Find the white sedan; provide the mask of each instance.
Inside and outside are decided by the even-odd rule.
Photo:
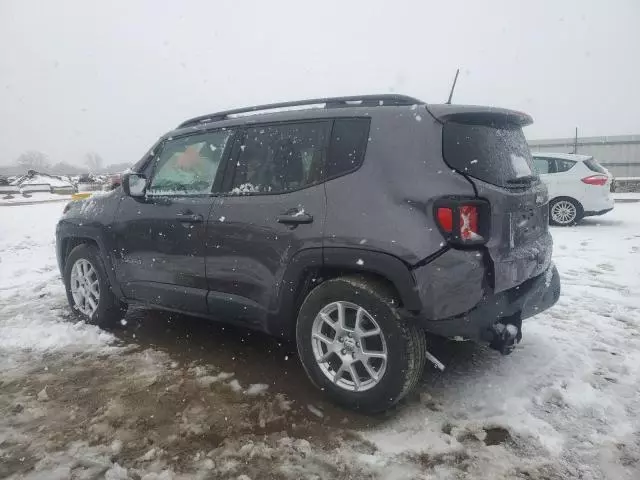
[[[614,202],[611,192],[611,183],[613,178],[609,171],[597,162],[592,156],[560,153],[546,153],[532,152],[534,165],[542,180],[548,187],[550,202],[550,224],[564,226],[574,224],[586,216],[602,215],[612,210],[614,206]]]

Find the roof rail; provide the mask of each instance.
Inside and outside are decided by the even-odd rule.
[[[200,124],[223,120],[227,118],[231,115],[283,108],[303,106],[309,105],[324,104],[324,108],[330,108],[356,106],[406,106],[425,103],[417,99],[405,95],[386,94],[379,95],[369,95],[321,98],[268,104],[228,110],[192,118],[181,123],[177,128],[183,128],[195,126]]]

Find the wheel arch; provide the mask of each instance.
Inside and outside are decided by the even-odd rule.
[[[549,216],[551,219],[551,208],[553,203],[560,200],[567,200],[572,202],[576,204],[578,210],[575,221],[579,221],[584,215],[585,210],[581,202],[578,200],[576,198],[564,195],[558,195],[549,200]]]
[[[297,313],[306,295],[316,286],[329,279],[350,275],[362,275],[383,285],[399,302],[399,308],[411,311],[421,311],[421,302],[416,287],[415,280],[408,266],[398,258],[385,253],[360,249],[332,247],[321,249],[310,249],[299,252],[288,266],[281,282],[276,304],[268,321],[267,331],[272,334],[289,338],[294,338]]]
[[[64,237],[61,242],[61,268],[63,271],[66,265],[66,261],[69,255],[73,249],[80,245],[85,244],[93,245],[98,248],[100,248],[96,240],[92,238],[88,237]]]
[[[59,251],[60,259],[60,271],[64,272],[66,261],[69,255],[77,246],[85,244],[94,246],[98,249],[101,258],[104,264],[105,270],[108,277],[111,288],[114,293],[120,300],[124,297],[116,279],[115,271],[113,265],[112,259],[109,255],[104,242],[101,237],[93,232],[83,231],[76,234],[68,234],[60,239],[60,247]]]

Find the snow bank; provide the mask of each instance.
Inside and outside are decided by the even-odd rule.
[[[553,228],[554,258],[561,276],[562,294],[556,307],[523,322],[523,341],[512,355],[503,358],[496,352],[471,344],[446,344],[439,353],[448,369],[438,374],[430,364],[414,401],[408,401],[398,415],[365,435],[386,455],[403,455],[428,464],[428,471],[444,478],[463,476],[484,478],[636,478],[640,457],[639,429],[637,420],[640,416],[640,210],[639,203],[617,203],[613,212],[569,228]]]
[[[26,175],[15,180],[10,184],[15,185],[21,187],[31,185],[40,185],[47,184],[53,187],[74,187],[70,180],[58,176],[36,173],[32,175]]]
[[[20,193],[9,195],[2,195],[0,192],[0,206],[7,205],[12,205],[27,204],[40,203],[53,202],[68,201],[72,199],[71,195],[46,192],[34,192],[26,194],[29,196],[26,196]]]
[[[54,235],[55,225],[62,212],[63,204],[56,203],[10,207],[0,207],[0,224],[2,228],[0,239],[0,368],[15,368],[23,358],[18,354],[40,355],[44,352],[60,350],[87,351],[101,351],[108,348],[115,340],[113,336],[95,327],[74,320],[70,315],[56,260]]]

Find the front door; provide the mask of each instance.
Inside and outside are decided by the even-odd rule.
[[[231,144],[232,130],[217,130],[209,132],[175,138],[165,141],[144,172],[148,176],[147,193],[144,198],[122,197],[113,227],[113,232],[116,249],[116,274],[126,298],[179,310],[201,313],[207,313],[207,287],[205,265],[205,249],[206,223],[214,206],[215,194],[222,181],[223,165],[226,152]]]
[[[296,287],[284,284],[284,274],[293,257],[304,248],[316,253],[320,263],[325,210],[325,194],[323,182],[324,166],[331,121],[312,121],[247,127],[237,142],[228,165],[225,183],[229,193],[217,199],[208,224],[206,265],[209,290],[209,308],[213,315],[242,322],[257,321],[256,327],[263,328],[268,314],[276,310],[279,291]]]

